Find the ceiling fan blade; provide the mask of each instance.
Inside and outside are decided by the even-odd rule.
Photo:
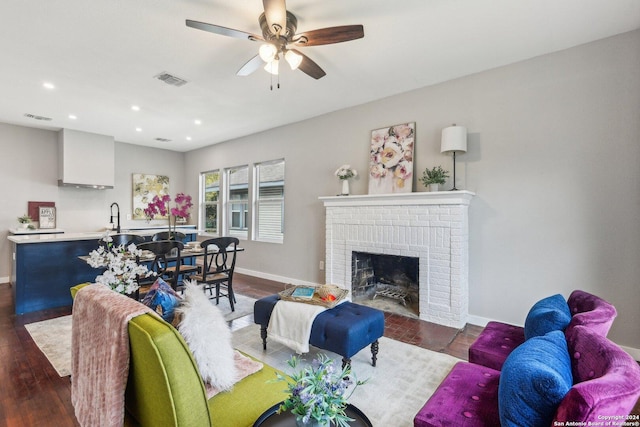
[[[364,30],[362,25],[348,25],[346,26],[341,26],[319,29],[296,34],[293,39],[293,44],[299,47],[323,45],[344,42],[357,39],[364,37]]]
[[[282,35],[286,30],[286,7],[285,0],[263,0],[264,12],[267,23],[271,32],[275,34],[278,32],[274,27],[274,25],[278,27],[282,30]]]
[[[261,36],[245,32],[216,25],[201,22],[192,20],[186,20],[186,25],[189,27],[221,35],[237,38],[253,41],[263,41],[263,37]]]
[[[326,72],[312,60],[307,56],[300,52],[296,50],[292,49],[292,51],[302,56],[302,60],[298,68],[300,70],[315,79],[319,79],[325,76]]]
[[[264,61],[260,57],[259,55],[256,55],[241,67],[235,75],[242,76],[247,76],[251,74],[263,65],[264,65]]]

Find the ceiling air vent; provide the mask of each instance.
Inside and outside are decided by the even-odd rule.
[[[161,142],[171,142],[171,139],[163,138],[157,137],[159,138],[155,138],[156,141]]]
[[[187,81],[176,76],[170,74],[166,72],[163,72],[153,77],[166,83],[167,84],[180,87],[187,83]]]
[[[52,118],[41,116],[27,113],[23,115],[26,116],[24,117],[31,118],[36,120],[47,121],[51,121],[52,119]]]

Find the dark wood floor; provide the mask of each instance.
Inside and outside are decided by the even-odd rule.
[[[29,323],[70,314],[70,307],[60,309],[46,310],[19,316],[13,314],[14,308],[10,284],[0,284],[0,362],[3,366],[0,370],[0,426],[21,427],[77,426],[70,399],[70,382],[69,377],[60,378],[30,337],[24,326]],[[482,330],[481,327],[469,325],[462,331],[392,314],[386,314],[385,336],[432,350],[445,353],[466,360],[468,348]],[[282,283],[237,274],[234,281],[234,288],[238,293],[256,298],[270,295],[284,289]],[[231,327],[235,330],[251,324],[254,318],[250,315],[233,321]],[[639,413],[640,405],[636,405],[635,414]]]

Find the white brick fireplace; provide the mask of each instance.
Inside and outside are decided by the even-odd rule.
[[[352,252],[363,252],[419,258],[419,315],[420,319],[461,329],[467,323],[468,311],[468,208],[474,193],[466,191],[431,192],[376,195],[321,197],[326,209],[326,282],[343,286],[351,291],[351,268]]]

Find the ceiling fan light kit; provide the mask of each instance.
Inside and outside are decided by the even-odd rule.
[[[326,75],[325,71],[307,56],[289,46],[304,47],[332,44],[349,41],[364,37],[364,30],[362,25],[352,25],[324,28],[296,34],[297,28],[297,18],[290,12],[286,10],[285,0],[263,0],[264,13],[260,14],[258,21],[262,32],[262,36],[216,25],[186,19],[186,25],[193,28],[221,35],[253,41],[263,42],[255,56],[241,67],[237,75],[246,76],[257,70],[261,65],[260,59],[268,64],[263,68],[273,75],[278,75],[279,60],[281,55],[293,70],[299,69],[306,74],[315,79],[319,79]]]

